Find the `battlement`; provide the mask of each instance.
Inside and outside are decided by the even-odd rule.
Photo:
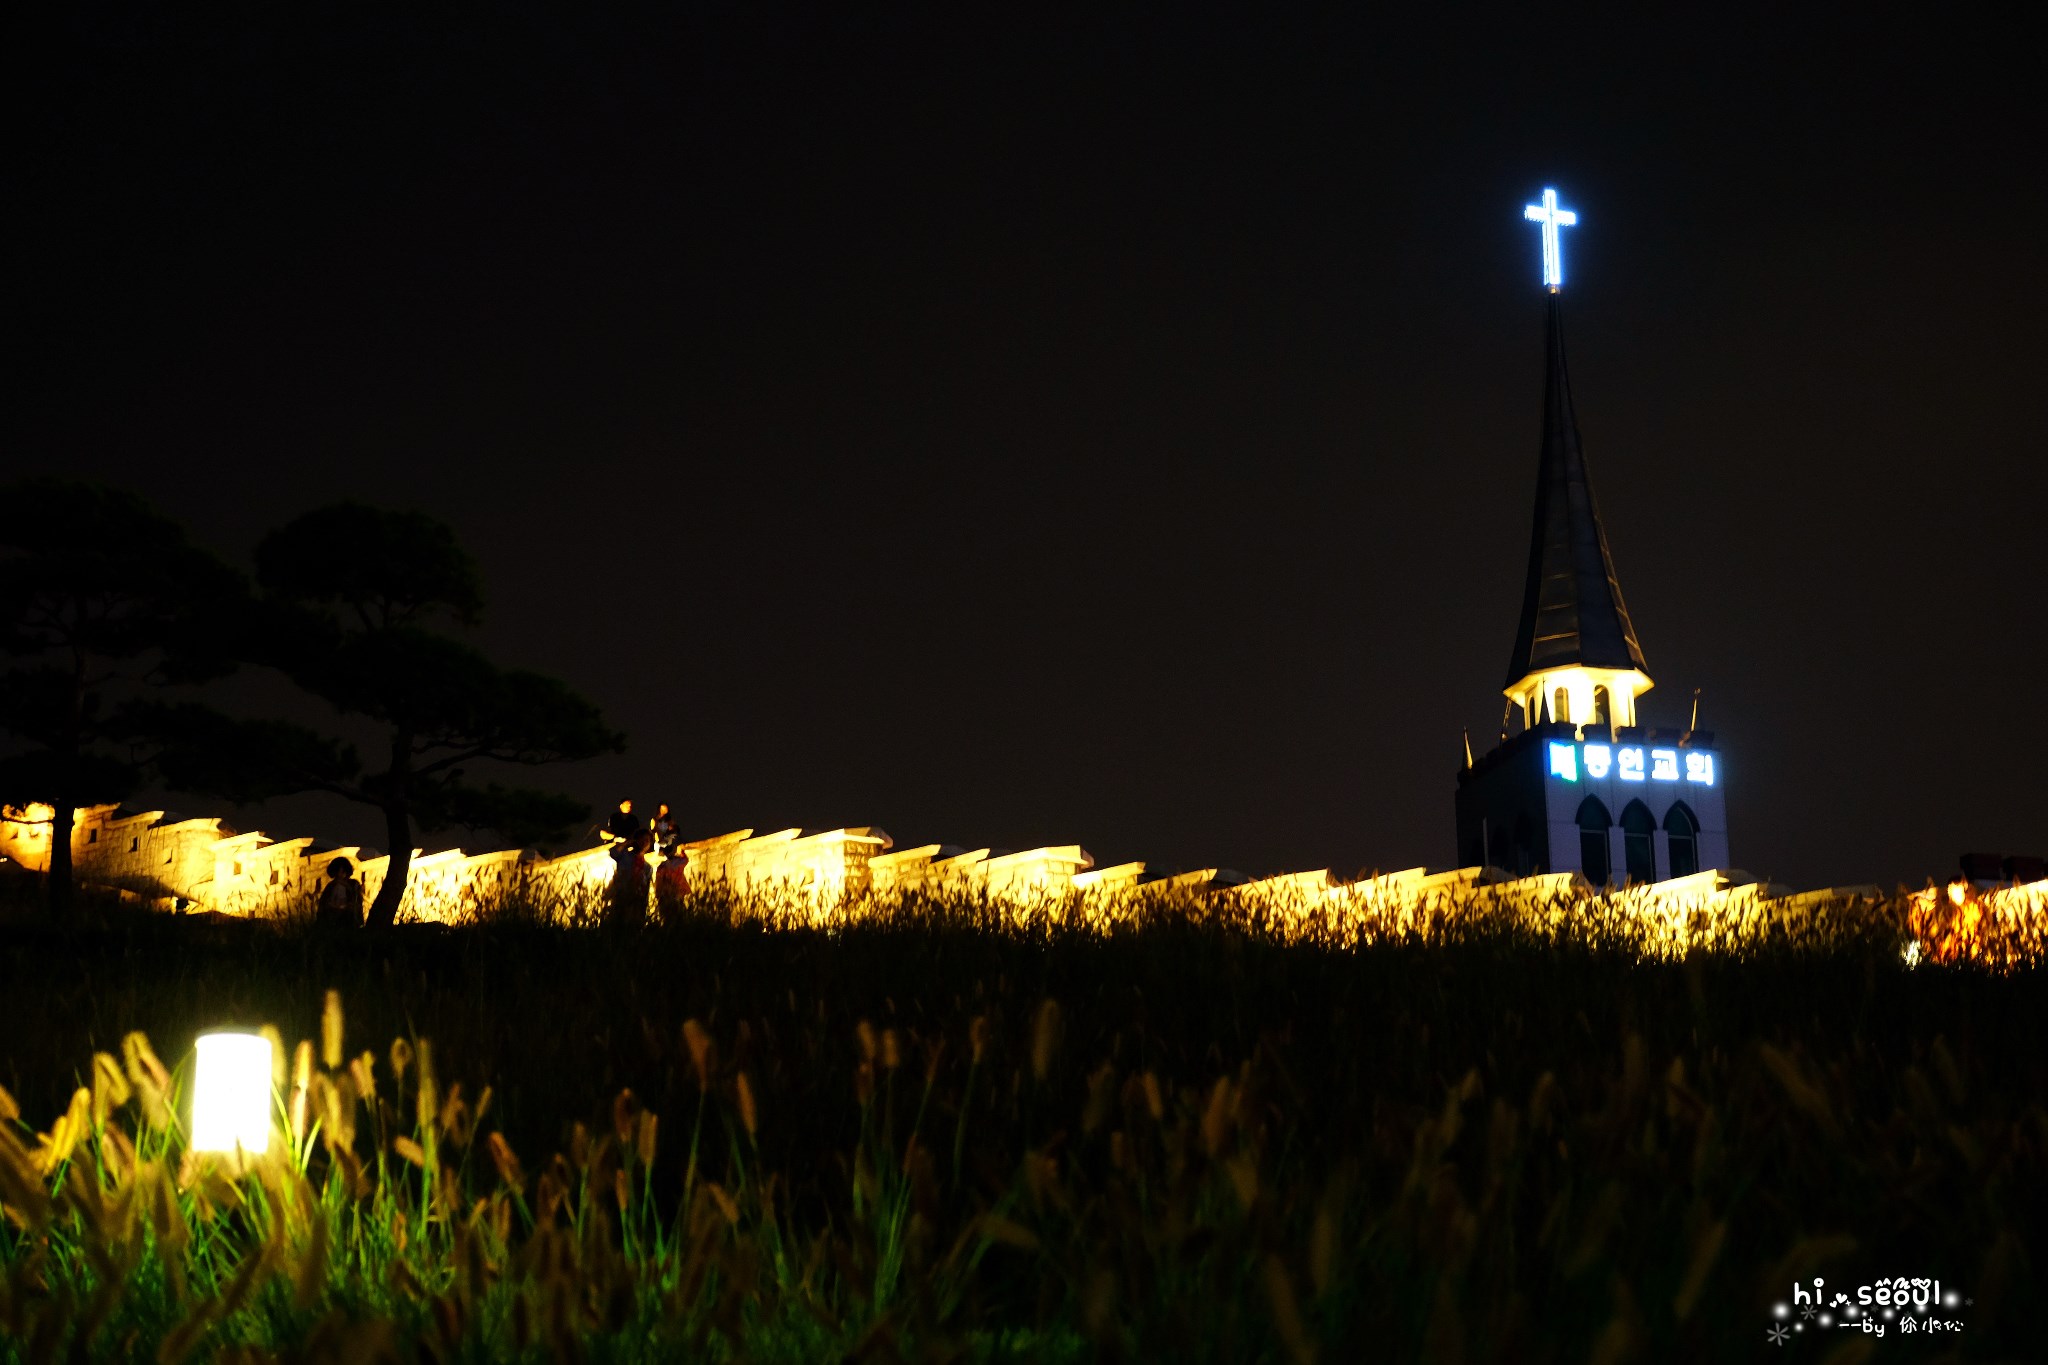
[[[744,905],[826,923],[848,908],[910,894],[952,896],[1014,911],[1057,905],[1078,908],[1085,922],[1106,927],[1154,902],[1169,902],[1276,928],[1290,937],[1321,932],[1374,938],[1428,933],[1454,917],[1504,917],[1526,926],[1598,924],[1657,956],[1677,956],[1697,948],[1730,948],[1808,920],[1841,920],[1845,907],[1878,905],[1878,888],[1856,887],[1799,893],[1728,871],[1710,871],[1612,890],[1594,889],[1571,870],[1518,877],[1495,868],[1474,866],[1432,873],[1421,867],[1345,880],[1324,869],[1249,880],[1213,868],[1159,876],[1137,861],[1102,867],[1077,843],[1010,852],[935,843],[897,849],[889,833],[871,825],[817,831],[741,829],[676,845],[672,857],[650,859],[663,886],[731,890]],[[328,864],[337,855],[354,861],[370,896],[386,876],[389,858],[307,837],[283,839],[230,829],[219,817],[191,818],[108,805],[80,809],[73,835],[74,869],[79,882],[118,888],[165,908],[259,919],[309,916]],[[441,851],[413,858],[400,921],[455,924],[522,897],[538,908],[602,910],[618,868],[610,844],[599,844],[552,858],[533,850]],[[27,869],[47,871],[52,811],[43,806],[0,812],[0,855]],[[2032,933],[2048,913],[2048,882],[1946,906],[1930,895],[1916,913],[2005,914]]]

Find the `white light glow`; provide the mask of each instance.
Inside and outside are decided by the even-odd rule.
[[[1576,225],[1576,213],[1558,208],[1556,191],[1552,188],[1544,188],[1541,204],[1525,206],[1525,220],[1542,223],[1542,243],[1544,266],[1544,283],[1553,291],[1560,289],[1563,282],[1563,275],[1559,229]]]
[[[1607,778],[1612,768],[1613,756],[1609,746],[1602,744],[1586,744],[1584,748],[1583,757],[1585,772],[1589,779],[1602,780]]]
[[[1652,764],[1650,776],[1655,780],[1666,781],[1677,781],[1679,776],[1678,755],[1675,750],[1663,749],[1654,749],[1650,754]]]
[[[1575,665],[1563,668],[1531,672],[1504,689],[1504,694],[1522,709],[1530,724],[1556,709],[1555,702],[1560,689],[1566,696],[1566,707],[1552,719],[1579,724],[1594,724],[1596,733],[1610,726],[1634,726],[1636,698],[1651,689],[1651,680],[1640,671],[1590,668]],[[1592,720],[1597,708],[1597,691],[1603,688],[1608,692],[1606,715],[1598,724]]]
[[[271,1126],[272,1094],[272,1048],[269,1040],[257,1034],[217,1033],[201,1036],[196,1043],[197,1058],[194,1081],[190,1150],[201,1152],[263,1154],[267,1149]]]
[[[1712,786],[1715,780],[1714,767],[1714,757],[1710,754],[1696,751],[1687,753],[1685,761],[1686,781]]]
[[[1577,755],[1573,745],[1561,743],[1553,743],[1549,745],[1550,765],[1550,774],[1575,783],[1578,779]]]
[[[1625,747],[1617,750],[1618,777],[1624,781],[1643,781],[1645,777],[1645,753],[1641,747]]]

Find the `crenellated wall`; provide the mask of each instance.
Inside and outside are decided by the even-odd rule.
[[[374,897],[388,869],[388,855],[364,857],[359,846],[329,844],[309,837],[275,840],[260,832],[234,832],[217,817],[180,819],[161,812],[99,806],[78,809],[72,840],[75,875],[81,883],[111,886],[172,909],[216,912],[237,917],[309,917],[330,863],[339,856],[351,860],[364,885],[366,899]],[[598,847],[551,859],[518,849],[469,854],[457,849],[414,856],[400,918],[429,922],[458,922],[472,909],[522,889],[540,892],[550,903],[602,895],[616,867],[605,848]],[[51,812],[46,805],[0,812],[0,856],[38,872],[48,870]]]
[[[878,827],[845,827],[818,832],[742,830],[677,845],[673,858],[652,859],[654,885],[728,889],[759,909],[820,923],[850,907],[914,893],[956,896],[1016,914],[1051,905],[1079,911],[1085,923],[1108,927],[1155,898],[1202,905],[1272,925],[1291,935],[1319,932],[1376,938],[1428,932],[1453,917],[1501,915],[1528,929],[1598,926],[1654,956],[1743,947],[1765,935],[1822,937],[1853,915],[1879,913],[1875,886],[1800,893],[1718,870],[1601,893],[1570,872],[1515,878],[1477,866],[1431,874],[1421,867],[1345,881],[1322,869],[1242,882],[1211,869],[1149,878],[1141,861],[1100,868],[1079,844],[1006,852],[932,844],[901,849]],[[350,858],[373,897],[387,872],[388,858],[306,837],[282,840],[226,828],[220,820],[101,806],[79,810],[72,840],[78,881],[114,887],[168,908],[255,918],[310,916],[329,862]],[[460,924],[489,907],[524,902],[543,912],[584,919],[604,911],[617,866],[607,845],[553,857],[518,849],[470,854],[457,848],[414,857],[400,920]],[[1913,899],[1909,929],[1935,957],[1981,956],[1977,942],[1996,943],[2000,960],[2038,960],[2048,939],[2048,882],[1978,893],[1957,883],[1942,897]],[[39,872],[49,867],[50,808],[0,811],[0,856]]]

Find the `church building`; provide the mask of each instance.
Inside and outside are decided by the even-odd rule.
[[[1516,637],[1504,689],[1508,702],[1499,745],[1460,771],[1456,801],[1459,861],[1519,875],[1576,871],[1595,887],[1650,882],[1730,866],[1721,760],[1707,731],[1650,728],[1638,722],[1638,701],[1653,685],[1600,522],[1572,403],[1562,331],[1560,229],[1577,221],[1546,188],[1542,202],[1524,213],[1542,227],[1546,297],[1544,418],[1528,570]],[[1519,731],[1508,733],[1509,719],[1519,716]]]

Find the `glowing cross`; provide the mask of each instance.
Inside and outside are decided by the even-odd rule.
[[[1559,229],[1576,225],[1576,212],[1558,208],[1556,191],[1551,188],[1545,188],[1541,205],[1532,204],[1525,207],[1525,219],[1541,223],[1544,266],[1544,282],[1553,293],[1559,290],[1563,279],[1561,247]]]

